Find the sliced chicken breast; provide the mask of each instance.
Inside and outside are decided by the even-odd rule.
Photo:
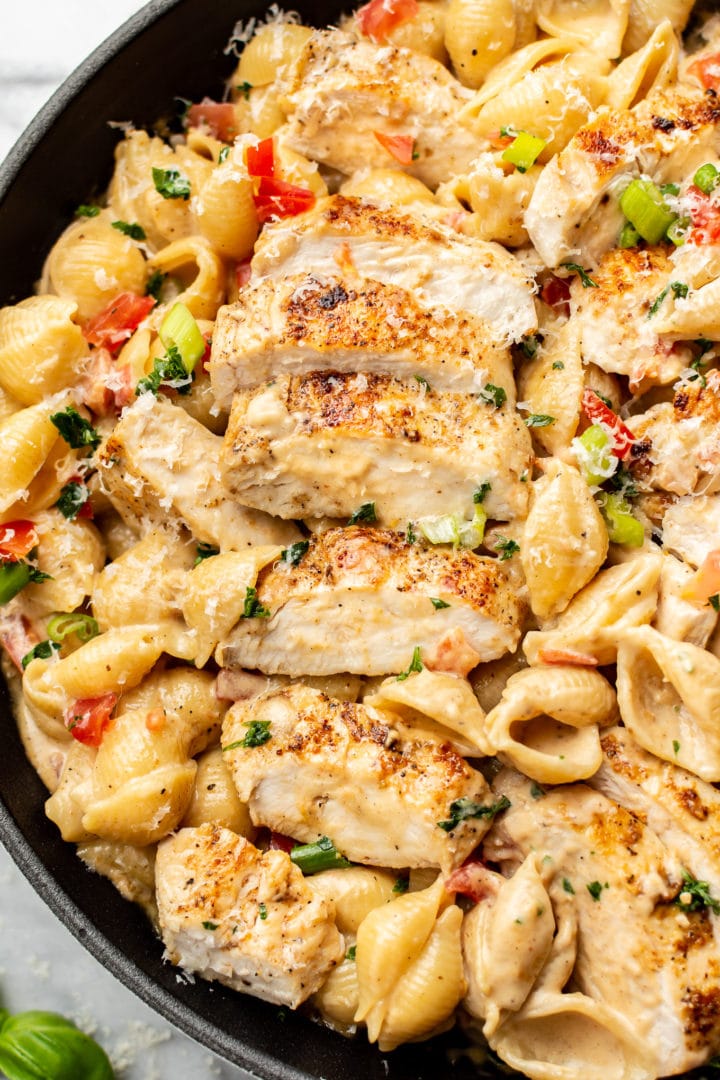
[[[535,284],[516,258],[500,245],[466,237],[449,228],[413,218],[399,210],[376,206],[358,199],[337,195],[318,201],[313,211],[266,226],[258,239],[252,264],[253,275],[280,277],[300,273],[328,276],[337,275],[339,265],[351,285],[358,276],[405,289],[424,307],[440,307],[477,316],[488,323],[498,341],[505,343],[518,340],[538,327],[533,300]],[[403,330],[401,322],[392,321],[396,333]]]
[[[607,372],[629,376],[631,390],[647,386],[672,382],[689,363],[691,357],[688,349],[675,347],[659,337],[656,323],[649,313],[663,291],[668,287],[673,268],[665,248],[658,247],[645,249],[613,249],[604,255],[592,276],[595,286],[584,287],[578,277],[572,285],[572,319],[579,324],[582,355],[585,364],[592,363]]]
[[[663,544],[666,549],[675,553],[696,568],[700,566],[711,551],[720,548],[720,495],[691,495],[679,498],[668,507],[662,520]]]
[[[472,518],[474,494],[482,481],[492,484],[482,504],[490,517],[505,520],[526,515],[529,485],[518,479],[531,465],[530,435],[516,412],[505,406],[498,409],[466,395],[436,392],[424,382],[403,383],[387,375],[317,372],[301,377],[280,376],[256,390],[235,394],[223,452],[224,483],[238,501],[284,518],[331,517],[348,519],[362,503],[375,502],[377,520],[384,525],[404,527],[408,520],[430,515],[460,512]]]
[[[325,675],[341,672],[371,675],[398,673],[409,667],[418,648],[424,664],[449,670],[449,653],[463,651],[471,658],[462,662],[463,674],[478,662],[493,659],[517,647],[524,603],[503,562],[466,551],[408,542],[403,534],[382,529],[356,526],[330,529],[309,539],[309,547],[297,565],[281,561],[262,570],[257,581],[257,600],[270,615],[240,619],[227,640],[219,645],[216,655],[220,666],[256,669],[270,674]]]
[[[532,241],[544,263],[551,268],[567,260],[596,264],[602,254],[615,244],[624,219],[618,203],[619,195],[630,180],[639,174],[652,177],[658,184],[686,179],[704,162],[716,159],[720,150],[720,108],[713,98],[664,92],[644,100],[633,110],[601,110],[596,118],[576,133],[565,148],[546,165],[534,189],[525,217],[525,225]]]
[[[603,763],[588,784],[641,819],[696,878],[710,882],[712,894],[720,900],[720,793],[714,786],[681,767],[661,760],[642,748],[624,727],[616,726],[602,733]]]
[[[650,441],[645,463],[640,472],[643,486],[678,495],[707,494],[720,490],[720,372],[713,370],[708,373],[706,379],[682,384],[677,390],[672,403],[664,402],[651,407],[644,413],[628,418],[628,426],[640,441]]]
[[[239,505],[230,498],[220,479],[220,456],[222,441],[181,409],[148,393],[141,396],[136,403],[125,411],[99,455],[99,467],[102,487],[124,520],[141,534],[169,524],[185,525],[198,540],[228,550],[237,549],[256,544],[291,543],[300,536],[295,526]]]
[[[329,835],[340,852],[352,861],[388,867],[442,867],[445,871],[463,862],[490,827],[492,798],[483,775],[470,767],[450,745],[425,733],[417,739],[393,729],[393,715],[365,706],[337,700],[299,683],[233,705],[226,716],[222,739],[225,757],[241,799],[248,804],[253,822],[307,843]],[[439,823],[452,824],[451,804],[462,799],[477,804],[476,813],[448,829]],[[247,734],[259,722],[270,737],[261,746],[248,746]]]
[[[398,163],[377,136],[410,136],[413,140],[413,157],[406,169],[433,189],[450,175],[465,171],[479,150],[478,137],[457,115],[473,96],[439,61],[418,52],[358,39],[336,29],[315,32],[308,40],[283,89],[283,105],[290,119],[281,136],[285,144],[316,161],[349,175],[364,167],[384,168]]]
[[[422,308],[406,290],[369,281],[346,286],[337,276],[326,279],[295,273],[277,282],[265,278],[244,290],[235,304],[220,309],[213,333],[212,359],[209,366],[215,398],[223,408],[230,409],[234,391],[254,387],[279,375],[300,375],[324,369],[345,373],[388,374],[403,380],[424,379],[433,389],[470,393],[481,391],[488,383],[502,387],[511,403],[515,400],[512,369],[508,350],[494,343],[488,326],[480,318],[439,309],[432,311]]]
[[[232,988],[277,1004],[295,1008],[320,987],[328,974],[343,958],[346,946],[334,923],[334,905],[313,891],[285,852],[276,850],[261,852],[246,839],[224,828],[208,824],[183,829],[159,844],[155,870],[160,929],[170,962],[205,979],[221,981]]]
[[[708,908],[685,911],[673,901],[684,896],[683,866],[642,821],[598,792],[583,785],[563,787],[534,798],[531,782],[517,773],[502,772],[493,785],[497,794],[504,794],[513,804],[486,839],[485,856],[510,870],[532,851],[552,878],[547,888],[554,903],[566,902],[570,894],[578,921],[577,958],[571,979],[574,987],[609,1007],[619,1007],[632,1026],[649,1068],[654,1061],[657,1076],[679,1073],[705,1063],[720,1046],[720,969],[714,936],[715,917]]]

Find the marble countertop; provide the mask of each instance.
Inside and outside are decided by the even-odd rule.
[[[0,846],[0,1002],[12,1012],[34,1008],[59,1011],[96,1036],[110,1054],[120,1080],[250,1080],[249,1073],[221,1061],[170,1026],[109,974],[69,933],[31,889],[6,852]],[[113,4],[91,3],[86,0],[38,0],[22,4],[3,0],[0,42],[0,160],[4,158],[17,137],[58,85],[91,50],[143,5],[137,0],[113,0]]]

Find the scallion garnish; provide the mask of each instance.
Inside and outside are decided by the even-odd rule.
[[[640,234],[630,222],[626,222],[621,230],[618,241],[619,248],[624,249],[634,248],[638,245],[641,239]]]
[[[698,188],[705,194],[709,195],[717,185],[720,178],[720,173],[716,167],[710,163],[706,163],[699,168],[694,175],[693,180],[694,185]]]
[[[515,166],[519,172],[524,173],[533,165],[546,146],[546,141],[525,131],[520,130],[513,141],[504,151],[501,159]]]
[[[163,320],[159,329],[159,337],[169,356],[176,349],[186,373],[191,374],[197,362],[204,355],[207,345],[195,319],[184,303],[176,302]]]
[[[673,213],[667,206],[660,190],[651,180],[635,179],[627,186],[620,199],[620,208],[639,235],[649,243],[656,244],[662,240],[671,224],[676,220],[678,215]]]
[[[62,643],[69,635],[74,634],[81,642],[87,642],[99,634],[99,627],[95,618],[81,613],[61,613],[56,615],[48,622],[47,629],[50,640],[58,644]]]
[[[327,836],[323,836],[316,842],[293,847],[290,852],[290,859],[297,865],[306,876],[326,870],[338,868],[345,868],[351,865],[350,861],[338,852],[333,843]]]
[[[611,542],[631,547],[641,547],[645,540],[645,532],[641,523],[632,513],[630,505],[620,492],[600,492],[596,497],[607,528],[609,538]]]

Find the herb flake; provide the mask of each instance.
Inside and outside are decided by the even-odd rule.
[[[35,645],[31,650],[22,657],[21,662],[22,669],[25,670],[29,663],[36,658],[43,659],[47,659],[51,657],[53,652],[60,648],[59,644],[52,642],[49,640],[44,640]]]
[[[430,599],[433,606],[436,610],[438,610],[449,608],[451,605],[447,602],[440,598],[432,597]]]
[[[511,801],[503,794],[495,803],[488,805],[478,803],[468,798],[463,798],[453,801],[450,806],[450,817],[446,820],[437,823],[440,828],[447,832],[453,831],[462,821],[472,818],[485,818],[494,819],[498,814],[511,806]]]
[[[293,566],[297,566],[309,549],[309,540],[303,540],[294,543],[289,547],[283,550],[280,555],[280,561]]]
[[[165,199],[178,199],[189,200],[191,189],[190,180],[181,174],[176,168],[165,169],[153,167],[152,172],[153,183],[157,192]]]
[[[270,610],[263,606],[257,598],[257,591],[255,587],[247,587],[246,592],[243,609],[242,618],[263,618],[270,617],[271,613]]]
[[[577,274],[580,278],[583,288],[597,288],[598,286],[597,282],[591,278],[586,270],[579,264],[572,262],[564,262],[560,265]]]
[[[396,681],[405,681],[411,673],[420,673],[423,669],[420,647],[416,646],[413,651],[412,658],[409,666],[405,671],[400,673],[396,678]]]
[[[556,418],[547,414],[535,414],[533,413],[526,417],[524,422],[528,428],[540,428],[548,426],[555,423]]]
[[[688,871],[682,870],[683,886],[679,894],[673,902],[677,906],[684,912],[695,912],[710,908],[715,915],[720,915],[720,901],[710,895],[710,883],[695,879]]]
[[[146,239],[146,235],[145,231],[141,225],[137,223],[131,223],[120,220],[116,220],[111,223],[112,227],[133,240],[142,241]]]
[[[478,398],[486,404],[491,405],[498,410],[507,401],[507,395],[505,389],[488,382],[483,389],[478,392]]]
[[[361,523],[366,523],[371,524],[377,521],[376,507],[375,502],[369,502],[361,505],[351,516],[348,520],[347,525],[349,526]]]
[[[520,545],[514,540],[498,534],[494,547],[500,554],[500,561],[508,561],[512,556],[520,551]]]
[[[66,519],[71,520],[75,518],[86,503],[89,497],[89,491],[87,487],[84,483],[74,481],[70,481],[63,486],[55,505],[60,512]]]
[[[58,431],[71,448],[78,449],[89,447],[93,450],[100,444],[101,438],[89,421],[82,417],[75,408],[69,406],[62,412],[55,413],[49,417],[51,421]]]

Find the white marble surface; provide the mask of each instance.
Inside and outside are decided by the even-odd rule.
[[[83,949],[38,898],[11,861],[9,856],[0,846],[0,1001],[11,1011],[39,1008],[62,1012],[93,1033],[110,1054],[119,1080],[243,1080],[249,1074],[217,1059],[169,1025],[121,985]],[[32,0],[24,3],[17,0],[0,0],[0,160],[4,157],[19,134],[58,85],[89,52],[142,5],[135,0]]]

